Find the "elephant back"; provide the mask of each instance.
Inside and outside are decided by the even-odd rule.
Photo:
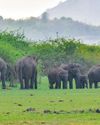
[[[7,70],[7,64],[1,57],[0,59],[0,71],[4,69]]]
[[[61,64],[60,67],[61,68],[65,70],[68,70],[69,69],[68,64]]]
[[[96,65],[92,67],[91,67],[88,72],[88,75],[92,73],[93,73],[99,72],[100,68],[100,65]]]
[[[93,79],[91,80],[95,81],[100,81],[100,66],[99,65],[95,65],[97,66],[94,66],[89,70],[88,75],[89,80]]]

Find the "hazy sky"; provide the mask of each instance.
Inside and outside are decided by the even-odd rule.
[[[0,0],[0,15],[4,17],[5,18],[10,18],[10,17],[15,19],[28,17],[32,16],[36,16],[34,17],[38,16],[47,9],[55,6],[61,1],[66,1],[64,0]]]

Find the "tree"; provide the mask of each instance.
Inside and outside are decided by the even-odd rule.
[[[4,19],[2,18],[4,17],[0,16],[0,21]]]
[[[47,22],[49,20],[49,16],[47,12],[44,12],[41,17],[41,18],[43,22]]]

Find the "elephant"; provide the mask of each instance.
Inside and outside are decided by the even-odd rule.
[[[78,77],[80,85],[80,88],[86,88],[84,87],[88,88],[88,76],[86,75],[79,74]]]
[[[50,70],[49,69],[48,76],[49,84],[49,88],[52,89],[54,88],[54,84],[55,85],[55,89],[60,89],[61,87],[61,81],[63,84],[63,89],[67,89],[68,73],[69,72],[61,68],[57,67],[55,68],[54,68]]]
[[[7,64],[7,68],[6,79],[7,80],[10,82],[10,86],[9,84],[10,87],[14,87],[14,83],[16,83],[16,76],[15,67],[12,65],[11,64]]]
[[[0,60],[0,69],[1,77],[2,85],[2,89],[6,89],[6,84],[5,83],[7,70],[7,64],[1,57]]]
[[[21,89],[25,89],[23,88],[27,89],[31,88],[32,90],[35,86],[35,89],[37,89],[37,57],[33,56],[27,56],[19,60],[16,64],[16,69],[15,67],[17,74],[18,72],[17,77],[19,78],[20,86]]]
[[[94,87],[97,88],[98,88],[98,82],[100,82],[100,65],[96,65],[92,67],[91,67],[88,73],[89,83],[89,88],[92,88],[93,87],[93,83],[94,83]]]
[[[80,66],[81,68],[80,64],[74,63],[70,63],[72,64],[62,64],[59,66],[65,70],[68,70],[68,74],[69,88],[72,89],[73,89],[73,79],[75,79],[76,85],[76,89],[79,89],[80,87],[79,75],[80,73]]]

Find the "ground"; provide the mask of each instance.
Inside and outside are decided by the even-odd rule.
[[[49,90],[48,87],[48,82],[46,78],[42,78],[42,82],[39,86],[38,90],[20,90],[19,87],[15,88],[9,88],[5,90],[0,89],[0,125],[100,125],[100,89],[94,89],[74,90],[76,89],[70,90]]]

